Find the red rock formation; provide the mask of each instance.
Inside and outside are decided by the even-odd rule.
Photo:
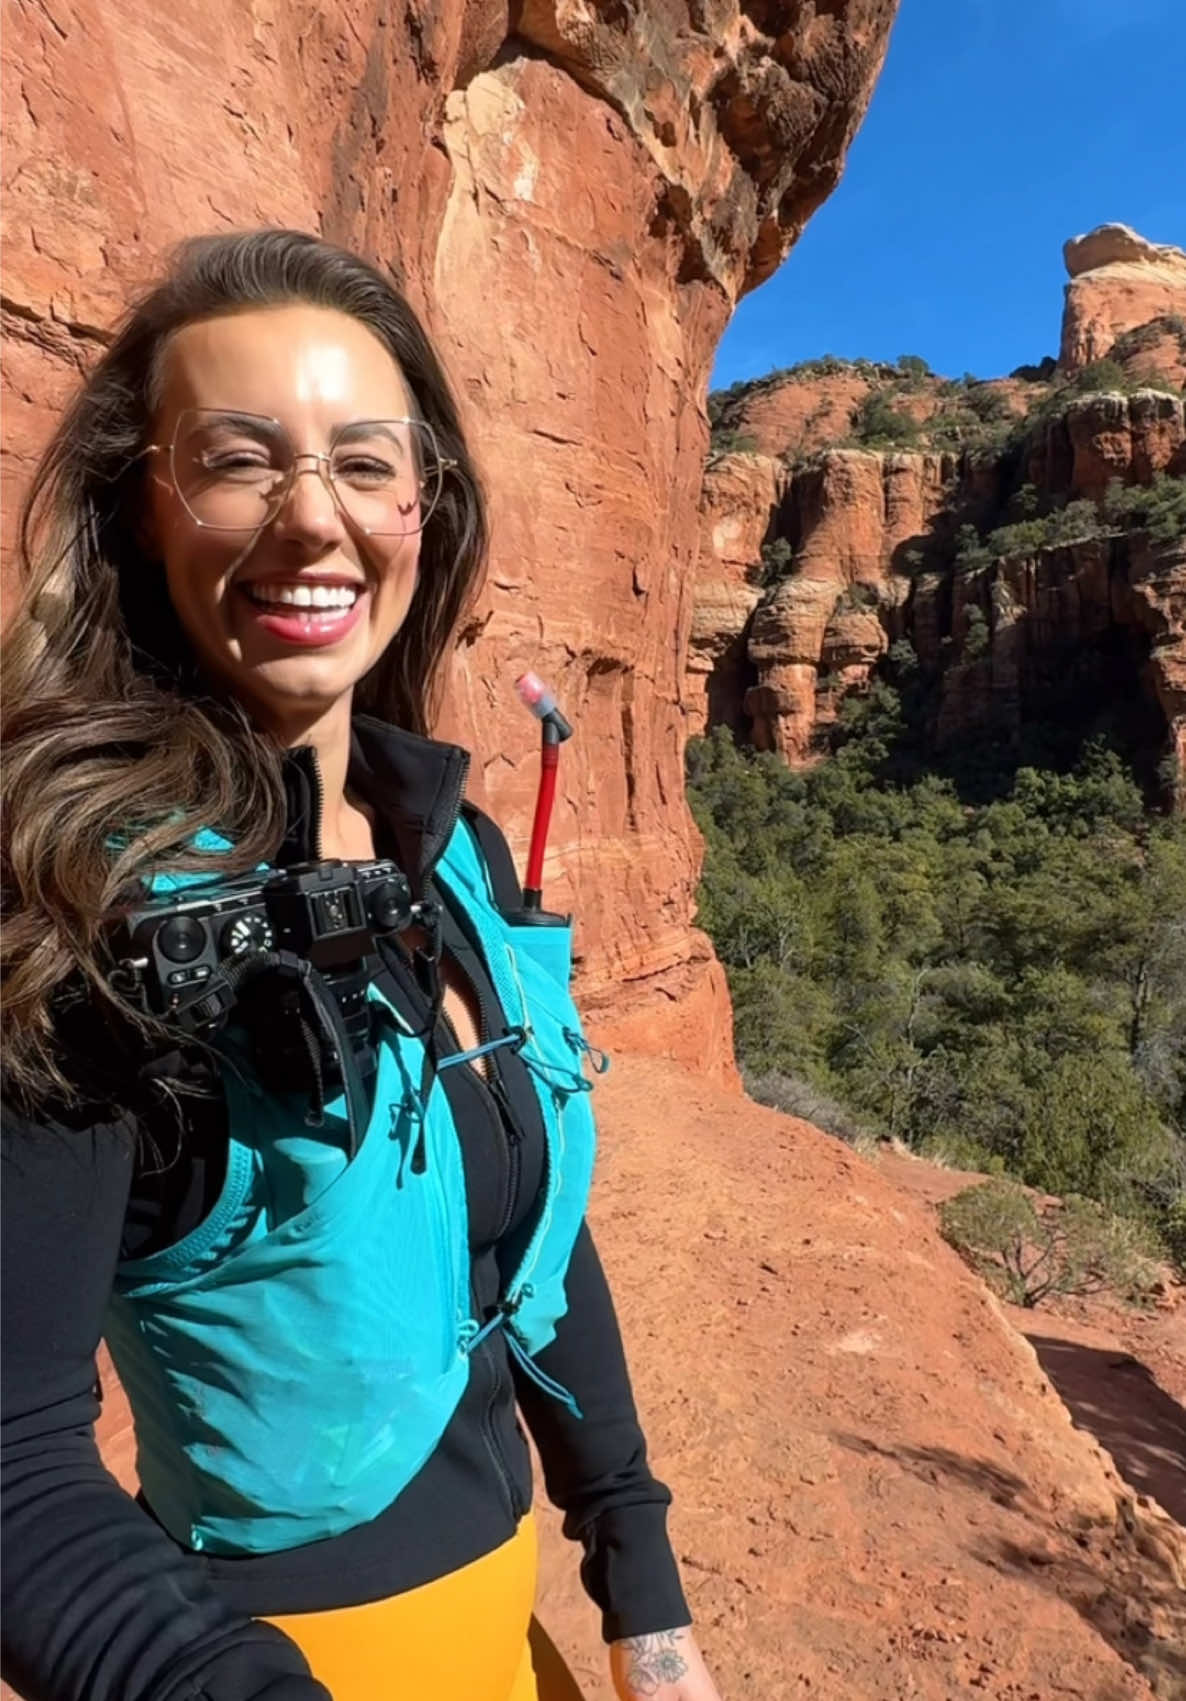
[[[721,425],[750,443],[757,452],[793,460],[848,443],[859,430],[861,404],[875,392],[888,398],[896,414],[921,426],[958,405],[958,387],[935,375],[905,375],[899,367],[865,361],[846,363],[830,357],[818,362],[810,361],[747,385],[737,394],[726,393],[721,402]],[[1047,392],[1046,384],[1009,378],[986,380],[975,387],[998,398],[1007,414],[1022,416]]]
[[[736,418],[736,430],[752,438],[760,452],[773,456],[809,454],[849,436],[858,406],[870,392],[872,381],[851,368],[831,375],[792,377],[786,382],[757,387],[748,395]]]
[[[935,734],[941,745],[981,726],[1017,736],[1036,694],[1071,667],[1080,669],[1086,692],[1119,689],[1127,667],[1158,714],[1144,728],[1152,748],[1162,740],[1186,759],[1182,690],[1186,675],[1186,563],[1173,550],[1152,552],[1140,538],[1076,544],[1001,563],[972,577],[950,573],[957,524],[999,525],[1012,480],[1063,500],[1102,497],[1110,483],[1148,484],[1157,473],[1186,474],[1186,419],[1182,399],[1161,389],[1077,397],[1030,432],[1019,474],[1008,456],[843,449],[825,450],[789,476],[777,524],[794,556],[792,572],[749,610],[722,598],[706,568],[703,621],[713,638],[702,654],[730,658],[709,676],[705,698],[715,705],[711,719],[736,724],[748,717],[754,747],[779,752],[794,766],[817,759],[845,694],[863,688],[894,637],[908,636],[925,668],[943,676]],[[706,479],[706,490],[727,489],[753,456],[717,460]],[[984,617],[985,654],[969,654],[968,636],[973,607]],[[713,562],[718,544],[706,517],[700,560]],[[739,696],[747,661],[753,680]]]
[[[1186,252],[1173,246],[1152,244],[1124,224],[1105,224],[1064,244],[1064,258],[1070,279],[1066,288],[1059,364],[1072,372],[1106,356],[1122,334],[1164,315],[1186,316]]]
[[[1028,447],[1028,478],[1037,488],[1064,492],[1073,497],[1101,497],[1112,481],[1147,484],[1157,472],[1186,473],[1186,424],[1183,417],[1183,400],[1164,391],[1145,390],[1126,396],[1118,394],[1091,395],[1071,401],[1063,413],[1031,438]]]
[[[1131,377],[1160,389],[1186,390],[1186,315],[1165,315],[1151,321],[1124,336],[1110,351],[1109,358],[1117,360]]]
[[[747,665],[743,632],[760,598],[763,573],[762,546],[771,532],[789,478],[782,462],[760,455],[728,455],[708,462],[701,497],[701,542],[696,569],[694,608],[688,656],[686,704],[689,735],[701,734],[708,725],[731,717],[731,705],[740,705],[744,696]]]
[[[535,742],[508,683],[527,663],[548,674],[579,730],[566,758],[547,879],[551,901],[577,910],[585,997],[621,1013],[647,1011],[647,1042],[729,1070],[724,979],[690,922],[700,849],[683,801],[683,688],[706,427],[703,395],[716,342],[737,296],[770,274],[835,181],[883,57],[895,0],[843,0],[819,14],[782,0],[756,14],[726,0],[712,8],[530,0],[514,14],[480,0],[449,8],[232,7],[179,0],[166,11],[143,0],[86,0],[14,12],[5,35],[7,278],[10,494],[79,371],[90,361],[130,290],[155,271],[162,248],[191,231],[282,222],[316,229],[394,265],[442,344],[493,492],[494,548],[488,592],[460,654],[447,730],[476,748],[475,786],[523,845],[535,776]]]

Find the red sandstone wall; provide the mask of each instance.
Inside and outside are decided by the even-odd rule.
[[[621,6],[527,0],[513,21],[491,0],[441,7],[260,0],[236,7],[214,0],[50,0],[9,14],[4,45],[8,508],[62,398],[101,345],[105,329],[171,242],[194,231],[282,222],[315,229],[393,265],[441,342],[490,483],[496,543],[482,614],[461,649],[446,731],[475,748],[475,786],[522,845],[528,828],[536,758],[531,726],[512,702],[511,679],[528,662],[551,678],[579,732],[566,757],[548,875],[551,901],[577,909],[584,990],[610,1041],[628,1021],[631,1043],[732,1070],[728,1004],[720,969],[691,923],[700,847],[683,802],[684,682],[706,428],[704,395],[714,348],[739,293],[768,276],[835,181],[883,57],[896,0],[840,0],[826,11],[783,0],[763,9],[761,30],[732,0]]]

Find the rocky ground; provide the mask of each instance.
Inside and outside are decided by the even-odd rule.
[[[604,1143],[593,1219],[614,1284],[655,1464],[677,1493],[671,1525],[701,1637],[726,1700],[829,1697],[829,1701],[947,1701],[980,1695],[999,1701],[1100,1701],[1186,1695],[1186,1533],[1142,1494],[1156,1481],[1169,1500],[1186,1475],[1181,1395],[1186,1391],[1186,1305],[1136,1323],[1125,1314],[1006,1313],[935,1233],[933,1197],[967,1180],[897,1156],[869,1162],[808,1126],[698,1082],[658,1061],[619,1058],[600,1092]],[[571,1555],[547,1513],[539,1617],[565,1655],[584,1701],[609,1701],[594,1613],[580,1597]],[[1129,1484],[1092,1436],[1104,1427]],[[1064,1406],[1036,1354],[1067,1393]]]
[[[934,1204],[971,1178],[891,1152],[868,1160],[813,1128],[705,1083],[665,1061],[619,1057],[599,1089],[603,1147],[592,1217],[617,1300],[655,1465],[677,1493],[671,1528],[703,1644],[727,1701],[958,1701],[1132,1701],[1186,1697],[1186,1531],[1167,1514],[1186,1522],[1186,1300],[1138,1316],[1096,1301],[1031,1312],[1003,1309],[936,1234]],[[578,1586],[576,1556],[545,1506],[539,1620],[568,1669],[543,1690],[545,1701],[611,1701],[597,1616]],[[131,1438],[118,1390],[109,1389],[101,1439],[116,1473],[131,1482]]]

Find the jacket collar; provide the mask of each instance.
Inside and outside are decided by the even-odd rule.
[[[470,762],[470,754],[458,746],[422,737],[366,714],[353,716],[348,784],[376,813],[376,852],[391,856],[407,875],[415,897],[421,896],[430,873],[443,852],[459,815]],[[282,866],[320,858],[321,782],[314,748],[302,745],[287,751],[283,766],[287,806],[286,834],[275,861]]]

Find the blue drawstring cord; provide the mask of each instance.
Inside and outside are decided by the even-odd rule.
[[[512,1354],[526,1375],[544,1391],[562,1403],[578,1419],[583,1419],[583,1413],[573,1395],[558,1382],[541,1370],[528,1355],[513,1333],[508,1330],[506,1340]]]
[[[449,1055],[438,1060],[437,1067],[438,1071],[447,1067],[461,1063],[469,1062],[508,1046],[520,1049],[525,1042],[526,1034],[522,1028],[513,1028],[501,1037],[491,1040],[465,1051]]]
[[[485,1325],[479,1328],[474,1319],[469,1319],[462,1325],[459,1345],[462,1351],[468,1355],[485,1339],[506,1321],[506,1312],[500,1309]]]
[[[533,1360],[509,1328],[504,1336],[510,1352],[527,1377],[545,1392],[565,1405],[575,1418],[583,1420],[583,1413],[574,1396],[557,1381],[549,1376]],[[483,1326],[479,1327],[474,1319],[468,1319],[461,1325],[458,1342],[459,1349],[468,1356],[485,1339],[497,1329],[507,1323],[517,1308],[517,1304],[502,1304],[491,1319]]]
[[[602,1050],[593,1046],[576,1030],[566,1027],[563,1030],[564,1039],[575,1049],[587,1055],[594,1070],[599,1076],[608,1072],[611,1062],[609,1055]]]

